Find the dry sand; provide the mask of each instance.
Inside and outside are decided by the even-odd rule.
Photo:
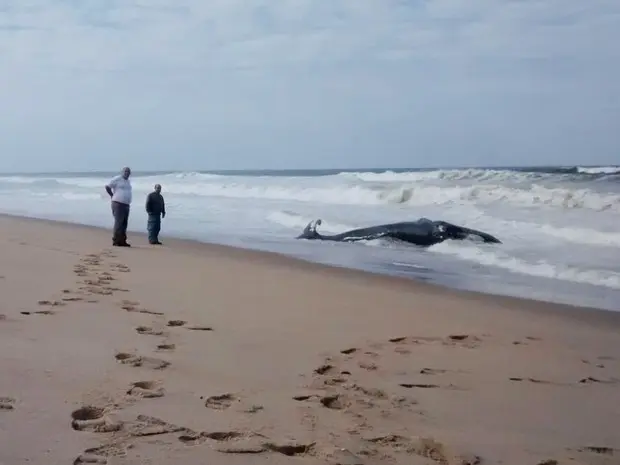
[[[276,255],[167,239],[164,247],[149,246],[143,237],[130,234],[132,249],[111,248],[109,230],[0,216],[0,464],[111,464],[411,464],[619,464],[620,456],[620,313],[608,312],[462,292],[400,279],[306,263]]]

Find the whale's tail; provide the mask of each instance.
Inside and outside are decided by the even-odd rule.
[[[322,221],[320,218],[316,220],[310,221],[304,229],[302,233],[296,238],[301,239],[319,239],[321,238],[320,234],[316,230],[317,226],[321,225]]]

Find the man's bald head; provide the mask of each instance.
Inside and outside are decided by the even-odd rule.
[[[128,167],[124,167],[121,172],[123,177],[126,179],[128,179],[131,174],[131,169]]]
[[[155,184],[154,187],[155,192],[160,193],[161,191],[161,185],[159,184]]]

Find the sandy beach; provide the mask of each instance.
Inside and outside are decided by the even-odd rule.
[[[167,239],[163,247],[149,246],[143,236],[131,234],[132,249],[112,248],[109,230],[3,216],[0,225],[0,465],[35,464],[307,464],[446,464],[550,464],[620,464],[620,313],[456,291],[410,280],[312,264],[273,254]]]

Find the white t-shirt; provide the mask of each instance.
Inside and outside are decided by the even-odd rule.
[[[111,200],[114,201],[126,204],[131,204],[132,198],[132,188],[131,184],[129,180],[122,177],[122,175],[118,175],[111,180],[107,185],[112,189],[113,195]]]

